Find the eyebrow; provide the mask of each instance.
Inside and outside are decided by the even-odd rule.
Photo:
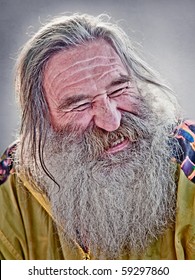
[[[80,102],[87,99],[90,101],[93,99],[92,97],[84,94],[78,94],[73,96],[67,97],[61,100],[61,104],[58,106],[58,110],[60,110],[66,108],[67,108],[72,105]],[[120,77],[114,80],[107,86],[106,85],[106,90],[107,90],[112,87],[131,81],[131,77],[126,75],[120,75]]]
[[[131,81],[131,77],[127,75],[120,75],[120,77],[111,82],[106,88],[107,89],[111,87],[119,85],[127,82]]]

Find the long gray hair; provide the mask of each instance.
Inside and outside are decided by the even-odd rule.
[[[43,149],[48,128],[50,124],[49,108],[45,98],[42,82],[44,69],[45,64],[52,55],[62,50],[66,49],[94,40],[98,38],[102,38],[108,42],[115,50],[131,74],[135,77],[136,81],[154,86],[158,89],[162,99],[167,98],[174,102],[168,88],[159,81],[158,77],[152,69],[141,59],[137,55],[128,37],[122,29],[115,24],[111,23],[109,17],[101,15],[96,17],[84,14],[75,14],[71,16],[63,16],[55,19],[41,28],[27,43],[22,50],[17,62],[16,75],[16,90],[22,113],[20,134],[21,156],[23,153],[24,144],[29,149],[36,162],[37,160],[36,155],[38,150],[39,160],[44,171],[49,174],[44,164],[43,155]]]

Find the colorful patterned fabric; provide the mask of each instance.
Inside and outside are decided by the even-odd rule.
[[[0,159],[0,185],[6,181],[9,175],[14,173],[13,163],[14,153],[16,149],[16,143],[14,143],[6,149],[6,150]]]
[[[195,122],[188,120],[186,120],[180,125],[176,128],[175,132],[175,136],[178,140],[182,149],[182,153],[180,154],[180,158],[177,159],[181,166],[181,168],[188,179],[195,183]]]

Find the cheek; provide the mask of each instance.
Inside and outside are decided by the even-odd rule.
[[[92,119],[91,113],[90,115],[87,111],[87,110],[82,111],[84,112],[78,112],[72,113],[71,119],[71,123],[74,124],[79,127],[83,129],[83,131],[86,130],[90,123]]]
[[[52,125],[54,128],[55,129],[64,129],[68,126],[74,129],[74,127],[78,128],[84,131],[86,130],[90,123],[92,119],[91,115],[88,113],[84,111],[85,112],[72,112],[53,116],[52,121]]]
[[[117,100],[117,108],[127,112],[131,112],[134,113],[139,114],[139,108],[140,104],[139,100],[133,97],[134,96],[125,95],[124,96],[120,96]]]

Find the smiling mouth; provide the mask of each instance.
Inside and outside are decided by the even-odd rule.
[[[123,150],[126,148],[127,148],[128,144],[129,144],[129,140],[123,137],[119,138],[121,139],[118,139],[111,144],[109,148],[104,152],[107,154],[113,154]]]

